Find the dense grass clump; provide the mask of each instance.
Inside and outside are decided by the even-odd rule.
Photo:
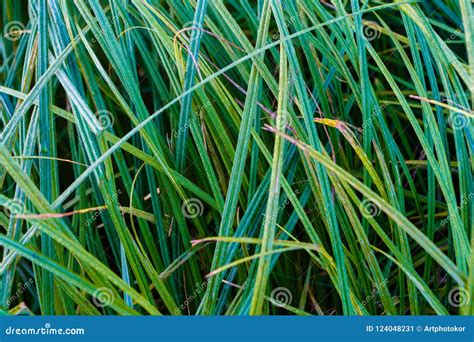
[[[66,0],[2,1],[0,160],[0,253],[0,309],[3,314],[82,315],[114,314],[231,315],[292,314],[301,315],[368,315],[473,314],[474,276],[474,150],[474,14],[472,1],[242,0]]]

